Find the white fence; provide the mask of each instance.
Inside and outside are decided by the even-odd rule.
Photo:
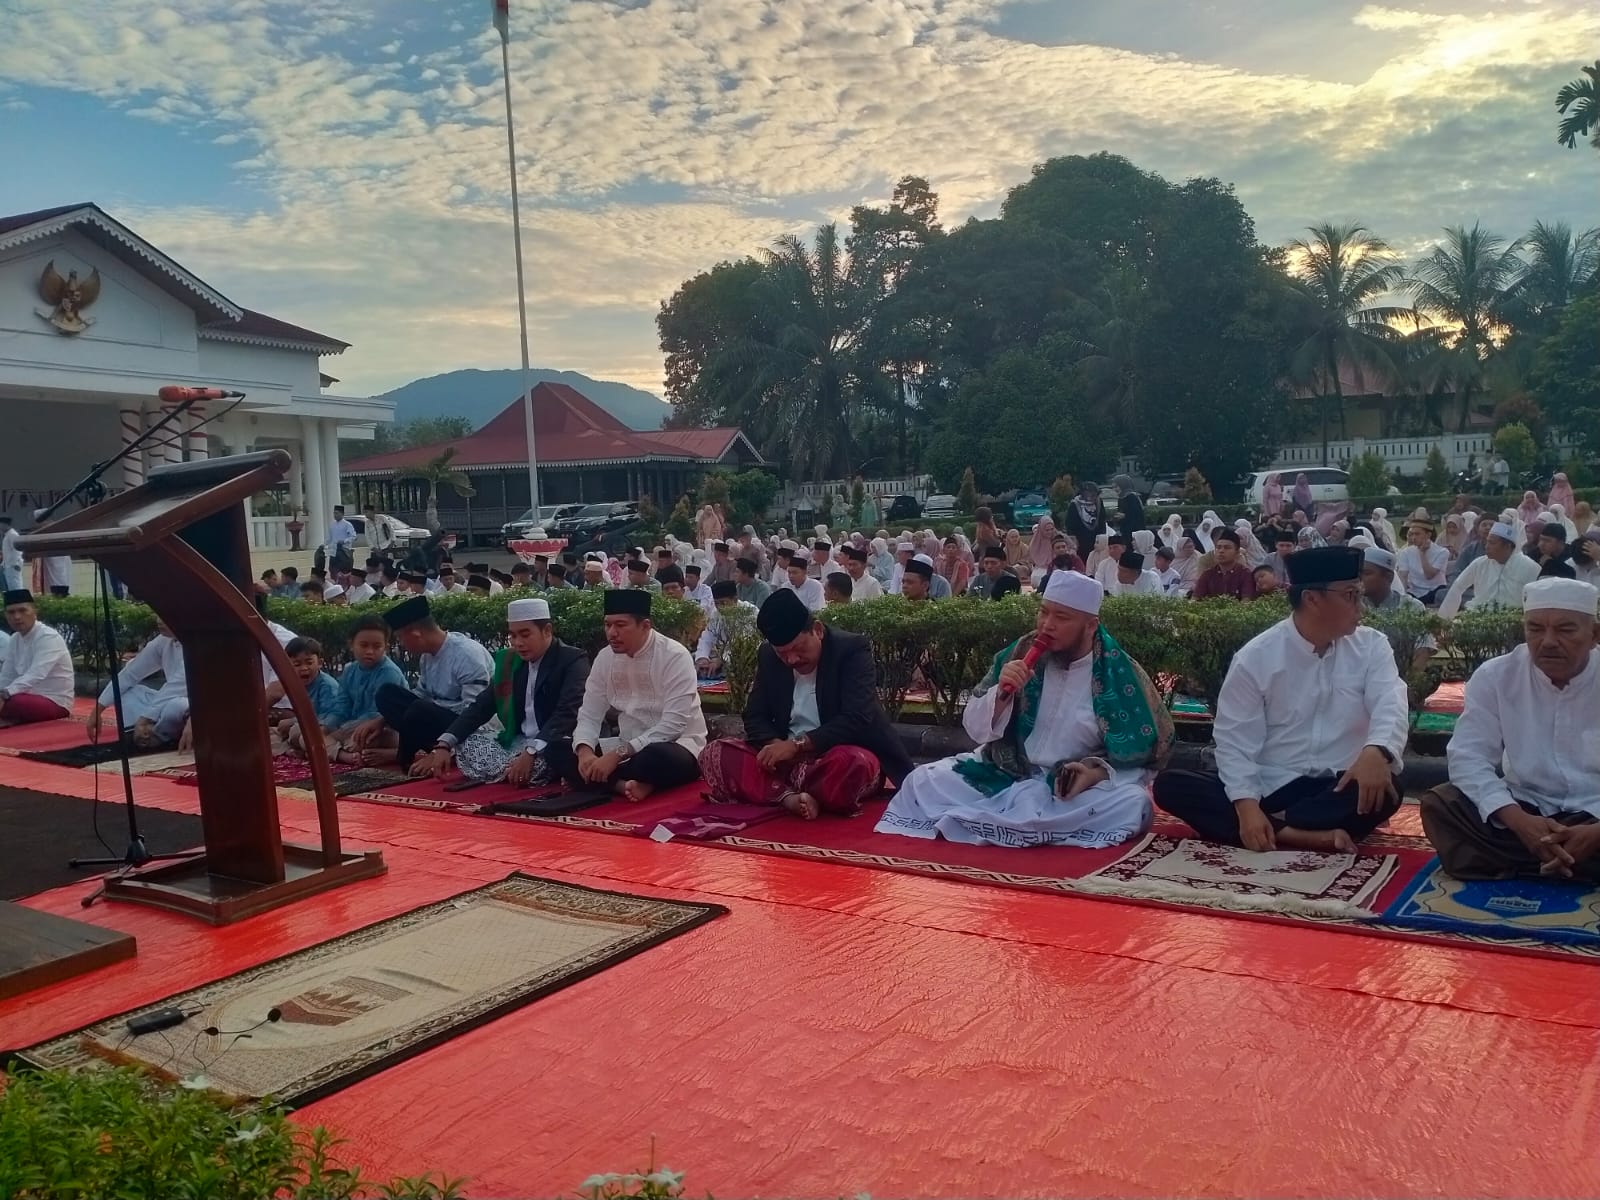
[[[853,480],[832,480],[827,481],[787,484],[779,503],[780,508],[814,507],[824,495],[840,496],[841,488],[847,498],[853,489]],[[866,493],[890,500],[900,495],[912,495],[921,504],[932,494],[933,483],[932,476],[920,475],[895,479],[872,479],[863,481]]]
[[[1493,456],[1492,433],[1446,434],[1440,436],[1379,439],[1357,438],[1328,442],[1327,463],[1333,466],[1345,466],[1368,451],[1377,453],[1390,470],[1408,475],[1421,475],[1429,455],[1436,446],[1440,449],[1450,470],[1456,472],[1466,469],[1470,460],[1476,459],[1474,466],[1480,468]],[[1290,469],[1323,465],[1321,442],[1283,446],[1269,467]],[[1553,444],[1559,453],[1573,451],[1577,439],[1563,435],[1555,438]]]
[[[289,518],[285,516],[250,516],[248,520],[250,547],[256,550],[288,550],[291,545],[291,538],[287,528]],[[302,542],[306,533],[302,531]]]

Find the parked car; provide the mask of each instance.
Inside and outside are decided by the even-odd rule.
[[[1146,499],[1147,506],[1158,507],[1168,507],[1180,505],[1183,501],[1184,478],[1180,475],[1159,476],[1152,484],[1150,492]]]
[[[955,518],[958,514],[958,500],[956,496],[948,494],[938,494],[929,497],[922,510],[922,515],[927,518],[948,519]]]
[[[1048,496],[1040,489],[1020,491],[1011,502],[1011,519],[1018,530],[1027,531],[1033,529],[1041,517],[1049,515],[1051,511]]]
[[[429,530],[409,526],[398,518],[388,514],[379,514],[380,518],[388,522],[394,538],[393,548],[400,550],[408,549],[429,537]],[[371,547],[367,537],[365,517],[361,513],[346,516],[356,530],[356,547]]]
[[[538,524],[548,532],[560,521],[573,516],[586,506],[582,504],[541,505],[536,515],[532,507],[514,520],[506,523],[501,527],[501,541],[504,546],[511,541],[525,538],[529,530]]]
[[[918,520],[922,514],[922,507],[913,495],[903,494],[895,497],[889,506],[884,516],[884,522],[889,523],[897,523]]]
[[[1348,486],[1348,473],[1342,469],[1330,467],[1309,467],[1301,469],[1285,469],[1256,471],[1247,478],[1244,491],[1244,503],[1259,509],[1262,505],[1265,482],[1269,476],[1276,474],[1284,490],[1284,500],[1286,508],[1292,503],[1291,494],[1298,474],[1306,475],[1314,503],[1347,502],[1350,498]],[[1387,491],[1387,495],[1400,495],[1400,489],[1391,485]]]
[[[547,531],[569,540],[569,549],[594,548],[590,543],[627,525],[639,523],[638,502],[604,502],[584,506],[569,516],[555,521],[553,529],[547,526]]]

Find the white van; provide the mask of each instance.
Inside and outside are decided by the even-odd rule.
[[[1313,502],[1319,504],[1326,502],[1344,502],[1349,500],[1348,473],[1342,469],[1331,467],[1306,467],[1256,471],[1248,477],[1244,497],[1245,504],[1260,509],[1263,502],[1263,491],[1267,479],[1276,473],[1283,488],[1284,504],[1287,510],[1292,504],[1292,494],[1298,475],[1304,474],[1311,489]],[[1400,495],[1400,489],[1391,485],[1387,490],[1387,495]]]

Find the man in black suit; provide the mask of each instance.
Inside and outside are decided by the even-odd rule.
[[[555,635],[547,601],[540,599],[513,600],[507,607],[508,647],[497,654],[491,682],[439,738],[432,751],[418,757],[409,772],[414,776],[447,774],[453,758],[465,778],[464,787],[499,780],[517,787],[548,783],[568,775],[577,764],[570,743],[589,672],[589,660],[581,650],[561,642]],[[497,733],[481,728],[498,715],[501,728]]]
[[[864,799],[878,791],[885,776],[896,784],[913,767],[879,702],[870,640],[865,636],[833,630],[816,620],[792,588],[773,593],[761,606],[756,623],[766,642],[760,649],[752,693],[744,715],[745,739],[722,739],[709,743],[699,756],[702,773],[717,801],[749,804],[777,804],[809,821],[824,812],[853,815]]]

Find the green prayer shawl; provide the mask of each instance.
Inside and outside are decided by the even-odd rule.
[[[1173,738],[1173,722],[1151,680],[1102,627],[1097,628],[1092,649],[1092,701],[1104,748],[1103,758],[1115,767],[1159,766],[1168,756]],[[1053,791],[1061,764],[1032,764],[1023,749],[1033,730],[1042,694],[1045,671],[1037,669],[1017,696],[1003,737],[982,747],[977,758],[959,760],[954,768],[969,785],[986,795],[994,795],[1019,780],[1033,776],[1036,767],[1044,767]],[[1001,669],[1009,662],[1025,656],[1034,639],[1029,633],[997,653],[985,678],[973,692],[974,698],[997,686]]]
[[[496,652],[491,685],[495,701],[495,711],[502,729],[496,736],[500,745],[508,750],[520,732],[515,725],[514,700],[515,672],[524,662],[515,651],[507,647]]]

